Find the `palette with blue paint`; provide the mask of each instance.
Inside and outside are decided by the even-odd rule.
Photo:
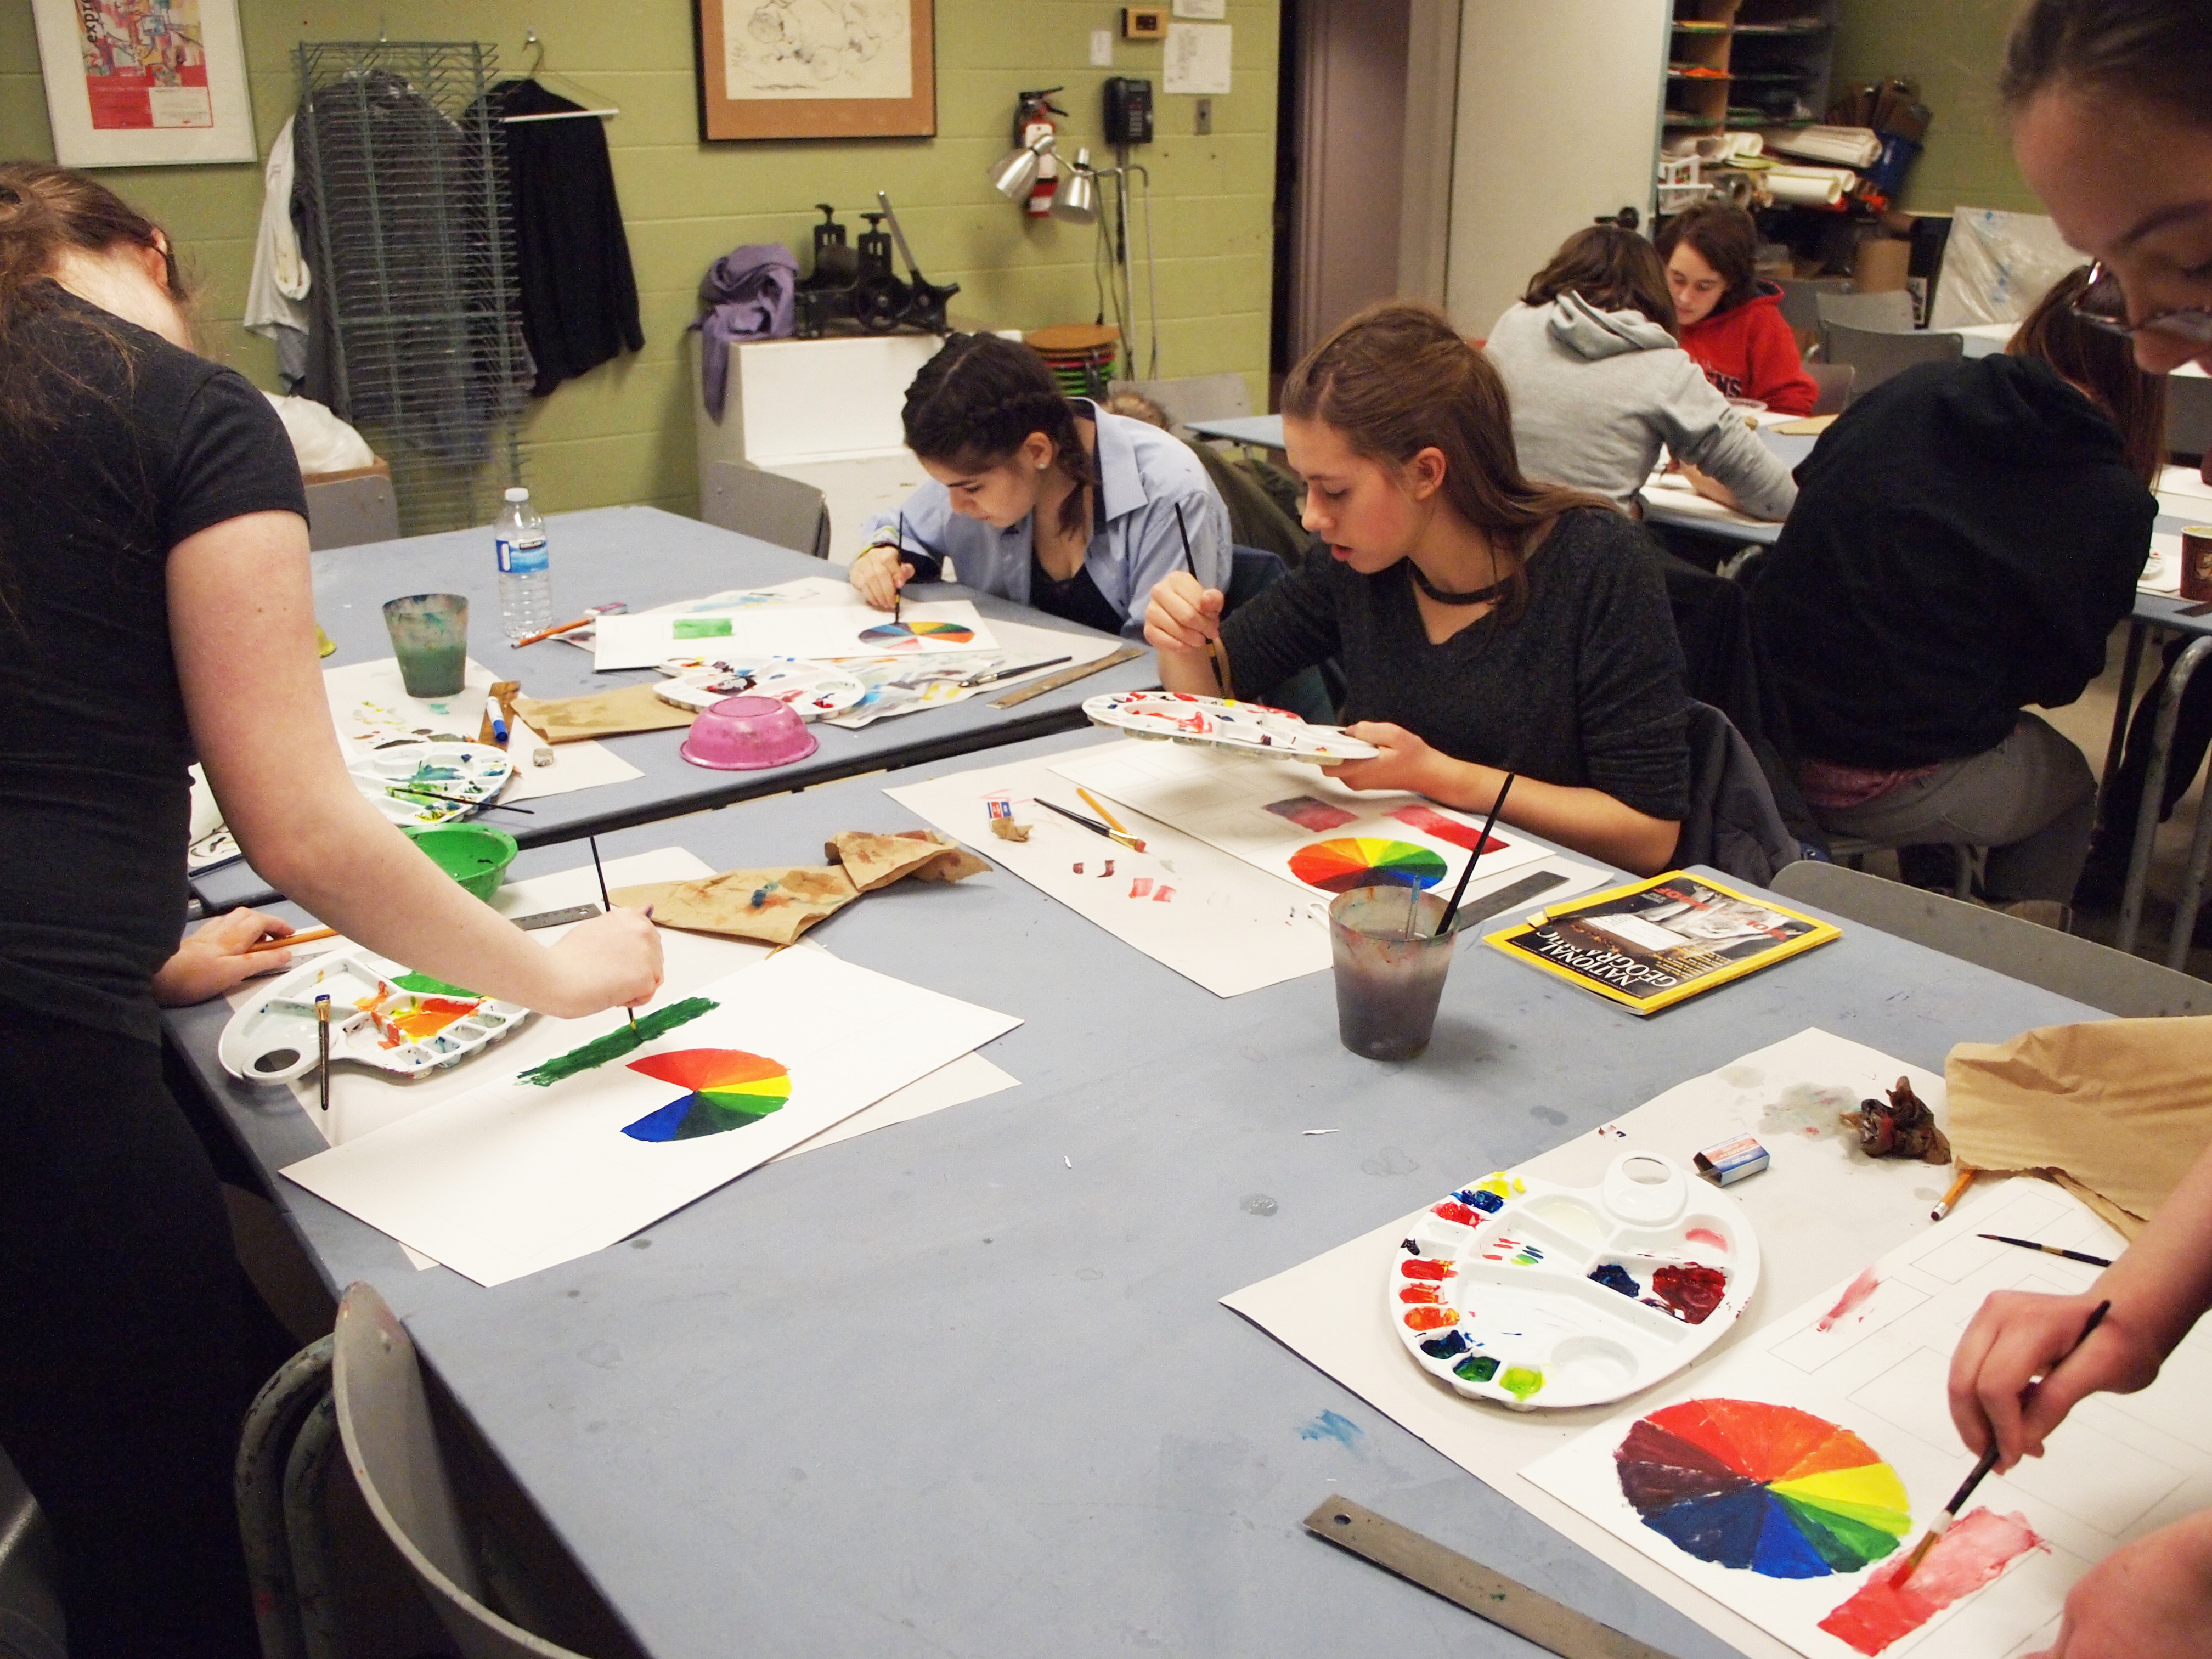
[[[330,998],[330,1052],[332,1061],[359,1063],[405,1081],[453,1066],[501,1041],[529,1018],[530,1010],[443,983],[357,945],[322,954],[270,981],[266,991],[244,1004],[227,1024],[218,1041],[217,1057],[229,1075],[254,1083],[286,1083],[313,1070],[318,1057],[317,997]]]
[[[1579,1188],[1496,1172],[1450,1194],[1422,1213],[1393,1257],[1385,1292],[1389,1321],[1411,1356],[1431,1377],[1464,1396],[1524,1410],[1583,1407],[1621,1399],[1671,1376],[1707,1350],[1743,1311],[1756,1288],[1760,1261],[1757,1240],[1739,1206],[1661,1154],[1627,1151],[1615,1159],[1597,1187]]]
[[[515,771],[506,750],[485,743],[456,743],[446,738],[406,739],[381,744],[345,763],[356,789],[376,804],[377,810],[397,824],[445,823],[465,816],[498,796]]]

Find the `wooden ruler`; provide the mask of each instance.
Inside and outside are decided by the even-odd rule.
[[[1310,1532],[1566,1659],[1669,1659],[1663,1652],[1561,1604],[1356,1504],[1340,1498],[1322,1503],[1304,1519]]]
[[[1001,709],[1014,707],[1038,696],[1146,654],[1143,647],[1124,646],[1096,660],[1066,668],[1023,685],[993,701],[992,706]]]

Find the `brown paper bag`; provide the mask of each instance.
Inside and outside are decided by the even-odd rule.
[[[842,832],[825,845],[825,857],[843,867],[860,892],[872,891],[909,875],[921,880],[956,881],[992,869],[988,863],[934,830],[918,830],[887,835],[854,831]]]
[[[690,726],[695,713],[667,703],[656,696],[654,687],[649,683],[558,700],[539,700],[520,696],[514,699],[514,708],[552,744]]]
[[[2036,1029],[2003,1043],[1956,1045],[1947,1060],[1948,1124],[1955,1155],[1960,1164],[1994,1171],[2044,1173],[2059,1180],[2127,1237],[2135,1237],[2212,1138],[2212,1017],[2115,1020]]]
[[[655,924],[781,945],[793,943],[806,930],[860,896],[842,870],[810,866],[775,869],[736,870],[688,882],[657,884],[617,889],[609,896],[619,908],[641,908],[651,904]]]

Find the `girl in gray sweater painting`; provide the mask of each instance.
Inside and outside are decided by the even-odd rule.
[[[1484,349],[1507,385],[1521,465],[1529,475],[1603,495],[1630,512],[1638,511],[1638,492],[1665,448],[1680,463],[1699,492],[1758,519],[1784,519],[1796,495],[1792,478],[1679,343],[1666,270],[1651,244],[1637,233],[1604,224],[1571,235],[1490,333]]]

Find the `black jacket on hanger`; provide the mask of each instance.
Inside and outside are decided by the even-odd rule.
[[[532,395],[546,396],[561,382],[644,344],[636,286],[603,127],[598,118],[511,123],[504,127],[509,178],[508,195],[525,333],[538,370]],[[577,111],[583,107],[527,79],[500,82],[489,94],[501,117]]]

